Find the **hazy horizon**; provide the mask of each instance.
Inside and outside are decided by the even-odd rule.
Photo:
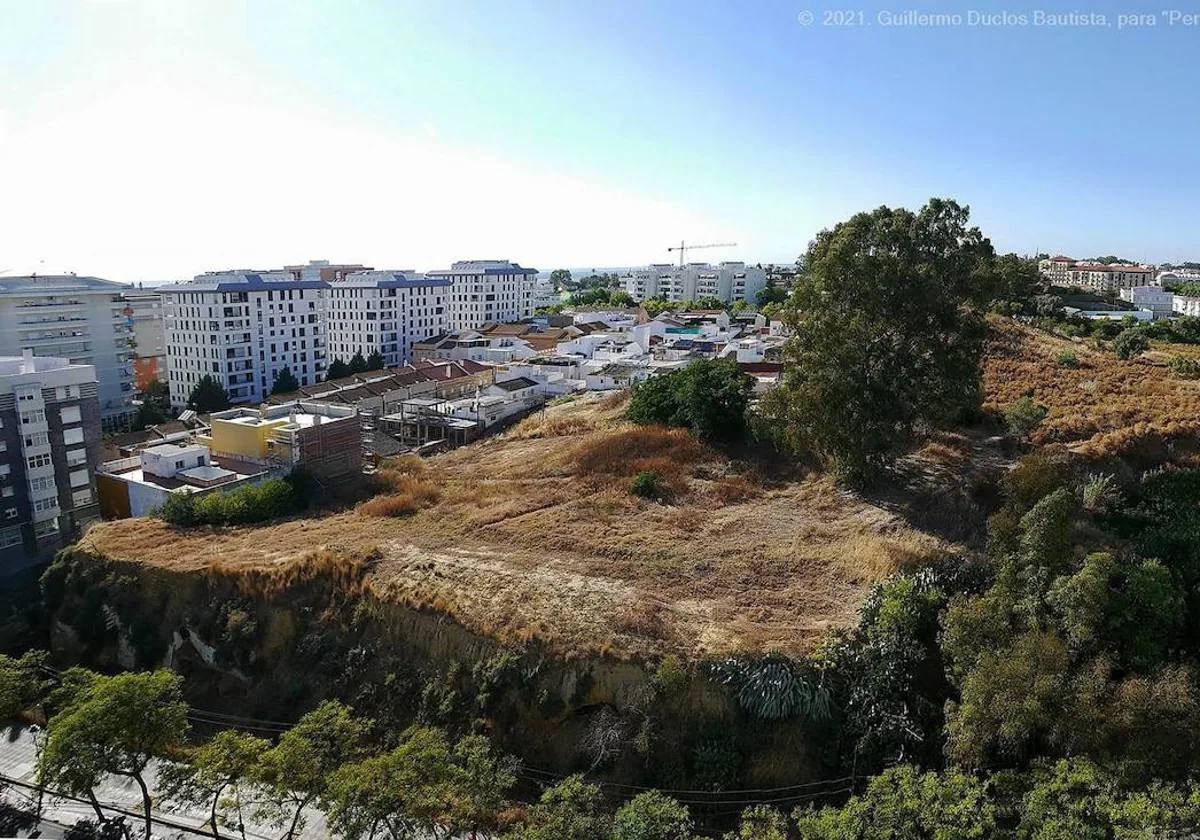
[[[0,0],[6,23],[0,57],[1,270],[69,270],[125,282],[169,283],[222,267],[273,266],[319,258],[424,270],[478,257],[506,258],[543,270],[569,265],[636,265],[675,261],[665,248],[679,241],[740,243],[696,257],[782,264],[793,262],[818,230],[880,205],[917,207],[933,195],[958,199],[1000,251],[1117,255],[1154,264],[1200,258],[1192,249],[1200,212],[1185,185],[1200,182],[1199,115],[1187,108],[1191,83],[1177,58],[1195,45],[1195,32],[1174,27],[878,26],[879,4],[864,4],[869,25],[851,28],[800,22],[808,7],[773,1],[746,7],[677,3],[550,4],[481,2],[207,3],[190,0]]]

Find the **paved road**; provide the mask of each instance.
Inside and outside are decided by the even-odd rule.
[[[36,739],[45,736],[24,727],[0,728],[0,775],[23,782],[33,783],[35,779]],[[160,825],[155,828],[155,837],[163,838],[192,837],[212,834],[200,830],[207,820],[207,814],[198,809],[191,810],[155,804],[155,816],[191,830]],[[142,806],[141,791],[132,779],[113,776],[106,780],[96,792],[97,799],[105,806],[140,813]],[[44,808],[46,818],[52,822],[71,826],[78,820],[95,818],[91,805],[47,796]],[[306,814],[307,824],[301,836],[307,840],[323,840],[328,837],[323,815],[313,808]],[[253,825],[247,832],[247,840],[277,840],[281,831]],[[151,791],[155,790],[158,762],[147,770],[146,779]],[[136,824],[137,818],[129,818]]]

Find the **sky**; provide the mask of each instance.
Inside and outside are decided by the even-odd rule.
[[[1106,16],[1103,21],[1041,18],[1071,10],[1070,4],[773,2],[543,0],[539,2],[360,0],[0,0],[0,272],[74,271],[126,282],[161,282],[226,268],[267,268],[318,259],[429,271],[457,259],[508,258],[534,267],[634,265],[673,260],[672,243],[733,242],[736,246],[693,252],[693,258],[791,263],[820,229],[879,205],[918,207],[931,196],[955,197],[1001,251],[1118,255],[1153,262],[1200,259],[1200,61],[1200,25],[1120,3],[1076,4]],[[903,16],[905,11],[962,16],[937,25]]]

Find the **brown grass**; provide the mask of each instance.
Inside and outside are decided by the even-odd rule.
[[[513,644],[537,643],[561,655],[659,656],[670,651],[682,658],[741,650],[810,650],[828,629],[850,623],[870,582],[889,571],[943,555],[951,547],[884,508],[844,492],[820,476],[771,485],[770,490],[682,430],[634,426],[621,419],[623,399],[606,396],[580,399],[548,409],[545,418],[528,419],[505,435],[423,461],[384,465],[378,479],[382,494],[349,512],[263,527],[176,530],[152,519],[97,524],[84,538],[85,547],[116,558],[223,575],[268,575],[277,583],[328,556],[380,557],[363,568],[363,583],[385,601],[444,614],[471,630]],[[630,475],[648,467],[675,476],[685,490],[669,506],[645,501],[629,494]],[[420,504],[392,502],[391,497],[419,491]],[[392,516],[393,503],[406,515]]]
[[[358,508],[359,512],[369,516],[407,516],[434,505],[439,499],[441,494],[439,489],[429,481],[414,475],[392,472],[384,481],[391,492],[385,495],[381,495],[360,504]]]
[[[1026,328],[998,318],[990,321],[990,334],[984,368],[985,408],[1002,411],[1027,393],[1050,410],[1047,417],[1031,436],[1035,445],[1061,444],[1087,458],[1105,458],[1123,455],[1140,444],[1200,435],[1200,383],[1173,378],[1166,368],[1147,359],[1121,361],[1112,354]],[[1082,365],[1076,370],[1056,363],[1056,354],[1068,349],[1077,355]]]

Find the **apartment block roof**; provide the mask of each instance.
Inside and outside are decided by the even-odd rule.
[[[427,272],[432,276],[467,275],[490,275],[513,274],[533,275],[537,274],[537,270],[532,268],[524,268],[520,265],[507,260],[468,260],[454,262],[449,270],[441,270]]]
[[[192,281],[159,287],[158,291],[162,294],[170,294],[204,292],[236,292],[308,289],[328,289],[330,284],[319,280],[296,280],[288,273],[277,271],[258,272],[248,271],[216,272],[196,276]]]
[[[45,275],[31,274],[23,276],[0,276],[0,294],[13,295],[44,294],[61,292],[114,294],[135,291],[134,287],[108,280],[91,276],[79,276],[72,274],[57,274]]]
[[[386,288],[411,288],[423,286],[449,286],[451,281],[447,278],[430,276],[411,271],[389,270],[371,270],[367,271],[357,271],[346,276],[343,280],[330,284],[330,288],[357,287]]]

